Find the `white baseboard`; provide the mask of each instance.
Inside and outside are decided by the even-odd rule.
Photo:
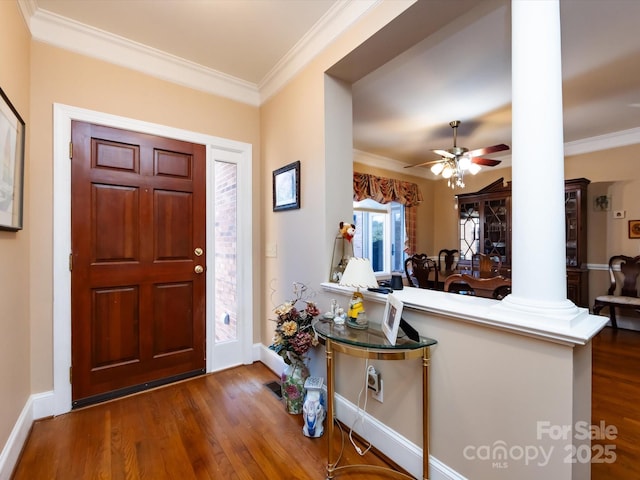
[[[371,441],[381,452],[417,478],[422,478],[422,449],[368,414],[364,412],[364,423],[359,421],[353,430],[364,438]],[[52,391],[30,396],[17,421],[0,455],[0,480],[9,480],[34,420],[54,415],[54,396]],[[253,348],[253,357],[255,361],[260,361],[275,373],[279,375],[285,365],[282,358],[262,344],[255,344]],[[359,413],[356,406],[337,393],[335,399],[335,406],[336,416],[343,424],[348,426],[353,425]],[[429,461],[429,479],[434,480],[468,480],[431,455]],[[345,439],[345,448],[353,448],[346,437]],[[345,437],[349,431],[344,431]]]
[[[382,453],[416,478],[423,478],[422,448],[418,446],[387,426],[368,414],[364,412],[364,421],[357,421],[353,431],[370,442]],[[348,428],[353,425],[359,414],[357,407],[339,394],[335,395],[335,403],[336,417]],[[468,480],[444,464],[430,454],[429,463],[429,479],[434,480]],[[345,431],[345,448],[353,448],[348,439],[348,431]]]
[[[255,344],[254,347],[254,360],[259,361],[267,366],[271,370],[279,376],[282,372],[285,364],[283,359],[278,354],[271,350],[266,346],[262,344]]]
[[[17,421],[12,430],[0,455],[0,480],[9,480],[12,474],[24,444],[27,438],[34,419],[33,414],[33,395],[27,401],[19,416]]]

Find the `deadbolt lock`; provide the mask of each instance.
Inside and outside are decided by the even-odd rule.
[[[199,247],[197,247],[196,249],[195,247],[194,254],[199,257],[203,255],[203,249]]]

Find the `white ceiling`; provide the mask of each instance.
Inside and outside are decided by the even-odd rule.
[[[99,0],[36,0],[38,8],[176,56],[258,85],[271,70],[329,10],[336,2],[332,0],[296,1],[292,0]]]
[[[405,52],[354,84],[354,146],[358,149],[412,164],[439,159],[430,149],[447,149],[453,142],[450,120],[461,120],[457,145],[475,149],[511,141],[511,16],[509,0],[482,1],[482,2]],[[640,2],[609,0],[561,0],[561,17],[564,115],[564,138],[566,143],[579,142],[602,135],[614,137],[620,132],[640,128],[640,35],[636,32],[640,15]],[[640,142],[640,131],[636,131],[636,142]],[[544,154],[545,145],[540,145],[540,155]]]
[[[462,120],[457,145],[473,149],[511,141],[510,0],[421,0],[336,67],[337,76],[346,71],[354,83],[354,148],[394,161],[395,165],[414,164],[439,158],[429,150],[450,148],[453,140],[449,121]],[[167,53],[165,61],[184,60],[225,82],[234,83],[264,99],[266,90],[273,93],[278,87],[272,84],[278,73],[295,74],[295,69],[286,70],[302,56],[319,50],[375,4],[376,0],[73,0],[19,0],[35,39],[80,51],[84,43],[71,36],[65,46],[65,33],[72,30],[101,39],[108,37],[113,47],[126,43],[133,49]],[[640,36],[637,32],[640,0],[561,0],[562,45],[565,140],[577,152],[640,142]],[[107,59],[109,49],[95,55]],[[508,157],[492,156],[503,160],[508,166]],[[287,81],[281,74],[277,81]]]

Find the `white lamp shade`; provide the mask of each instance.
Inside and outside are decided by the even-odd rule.
[[[378,283],[371,265],[369,259],[365,258],[352,257],[349,261],[338,285],[359,288],[374,288],[378,287]]]
[[[448,164],[443,170],[442,173],[442,177],[446,179],[450,178],[453,175],[454,171]]]
[[[472,164],[471,160],[470,158],[466,156],[462,156],[459,160],[458,162],[460,169],[464,170],[468,170]]]
[[[442,171],[444,167],[444,164],[441,162],[437,163],[435,163],[430,169],[433,174],[435,175],[439,175]]]
[[[469,172],[474,175],[478,173],[481,169],[480,165],[479,165],[475,163],[471,163],[470,167],[469,168]]]

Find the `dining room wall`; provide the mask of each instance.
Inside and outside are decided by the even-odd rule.
[[[589,304],[591,307],[596,296],[605,294],[610,283],[606,266],[610,257],[617,254],[632,256],[640,255],[640,239],[630,239],[628,232],[628,221],[640,219],[640,143],[626,146],[577,155],[570,156],[565,159],[565,178],[584,177],[591,181],[588,190],[588,245],[587,260],[589,267]],[[595,197],[606,195],[609,199],[608,211],[596,208]],[[638,322],[626,324],[627,327],[639,328]],[[624,218],[617,218],[615,212],[623,212]]]
[[[397,172],[377,167],[373,167],[364,163],[359,163],[358,160],[363,154],[355,151],[354,156],[354,171],[378,176],[416,183],[422,193],[423,201],[417,208],[418,227],[416,233],[416,251],[412,253],[426,253],[429,255],[438,254],[435,250],[434,241],[435,233],[438,228],[438,224],[435,220],[434,215],[434,182],[427,179]]]

